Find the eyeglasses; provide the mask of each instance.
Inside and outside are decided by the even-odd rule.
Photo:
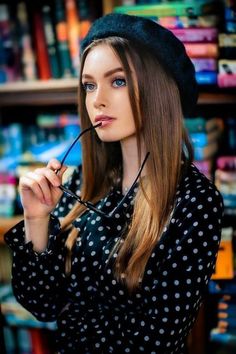
[[[62,185],[58,186],[66,195],[68,195],[87,208],[93,211],[101,216],[108,218],[112,218],[113,216],[116,212],[122,205],[127,199],[135,186],[137,181],[140,176],[146,162],[150,153],[148,152],[145,157],[143,161],[135,179],[133,183],[127,192],[120,201],[114,209],[108,213],[106,213],[99,209],[94,206],[91,202],[82,200],[80,196],[77,195],[73,192]],[[100,126],[101,126],[102,122],[98,124],[93,126],[93,125],[86,129],[81,132],[76,138],[66,152],[62,160],[61,161],[61,165],[62,167],[67,157],[74,146],[81,137],[83,135],[89,131],[90,131]],[[61,170],[59,169],[55,171],[57,173]]]

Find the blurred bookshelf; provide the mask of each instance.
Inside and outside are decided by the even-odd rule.
[[[68,142],[72,137],[71,130],[75,134],[79,128],[75,120],[78,120],[77,105],[78,73],[74,73],[69,69],[69,75],[66,69],[59,74],[51,71],[46,80],[42,78],[45,73],[39,70],[40,63],[34,62],[36,74],[34,79],[26,80],[18,76],[16,80],[9,80],[0,83],[0,121],[2,134],[0,138],[1,143],[7,136],[11,138],[6,145],[0,146],[0,162],[4,155],[4,149],[14,148],[19,154],[27,136],[32,137],[31,141],[26,143],[29,148],[31,144],[45,145],[45,149],[53,148],[55,143],[64,149],[63,142],[69,136]],[[225,258],[231,259],[231,272],[235,255],[235,225],[232,229],[231,217],[235,218],[236,210],[235,197],[236,193],[235,185],[227,185],[225,174],[229,173],[231,178],[235,178],[236,156],[236,83],[227,87],[219,87],[216,74],[213,82],[199,84],[200,92],[195,114],[184,121],[194,144],[195,150],[198,154],[195,163],[207,176],[215,182],[222,193],[228,206],[226,210],[228,216],[225,234],[230,235],[227,241],[232,247],[231,254],[220,254],[219,258],[223,259],[222,264],[226,264]],[[234,327],[228,332],[225,328],[219,327],[218,306],[223,302],[226,307],[234,306],[233,302],[227,296],[236,297],[236,291],[230,295],[226,295],[232,290],[226,286],[234,284],[235,280],[231,273],[231,278],[223,279],[219,277],[212,281],[208,297],[201,308],[197,321],[188,339],[189,354],[228,354],[235,353],[234,338],[216,336],[220,333],[212,330],[219,328],[227,334],[235,331]],[[4,275],[4,286],[10,285],[6,280],[9,275],[11,265],[7,261],[8,254],[3,239],[4,233],[22,219],[22,211],[19,207],[19,196],[17,196],[17,180],[19,176],[17,171],[16,181],[10,183],[14,189],[18,206],[7,204],[8,215],[0,216],[0,247],[4,268],[8,267]],[[150,1],[112,0],[94,1],[82,1],[76,0],[76,4],[90,4],[95,10],[89,19],[91,21],[103,14],[109,13],[113,11],[120,12],[140,10],[143,5],[150,3],[146,6],[158,6]],[[223,27],[222,20],[226,15],[220,15],[221,32],[229,33],[232,26],[236,26],[236,18],[235,1],[226,1],[220,0],[215,2],[229,9],[232,18],[229,27]],[[12,329],[4,334],[6,338],[29,336],[29,333],[18,333],[17,329],[22,328],[22,324],[13,326],[5,323],[3,327]],[[40,4],[23,1],[31,10],[44,8],[44,14],[48,14],[47,5],[53,8],[55,4],[52,0],[44,1]],[[30,157],[23,151],[25,159],[21,168],[28,168],[37,154],[37,150],[31,148]],[[207,142],[211,139],[212,149],[208,150],[199,137],[199,132]],[[182,4],[189,3],[189,8],[195,4],[199,7],[203,1],[178,1]],[[86,30],[89,24],[85,18],[89,8],[85,6],[82,17]],[[34,30],[33,16],[28,19],[29,26],[29,34],[32,35]],[[8,1],[14,7],[22,1]],[[3,206],[2,211],[5,215],[5,200],[1,199]],[[10,161],[2,159],[3,168]],[[45,163],[43,158],[32,163]],[[8,5],[7,1],[0,0],[0,6],[3,4]],[[44,142],[51,138],[51,145],[49,146]],[[40,49],[34,44],[31,48],[36,51]],[[70,62],[69,67],[71,66],[73,61],[67,54],[67,58]],[[214,138],[208,125],[214,128]],[[64,130],[63,136],[59,135],[58,130]],[[0,345],[2,349],[1,338],[5,338],[0,334]],[[43,131],[43,137],[36,134]],[[214,58],[216,66],[219,58]],[[10,290],[8,288],[10,299],[12,299]],[[47,337],[47,328],[43,334]],[[54,31],[56,37],[57,31],[55,26]],[[54,2],[61,4],[62,0]],[[135,9],[135,3],[140,7]],[[217,66],[217,71],[223,68]],[[11,167],[11,173],[16,168]],[[72,166],[76,161],[71,161]],[[200,76],[200,80],[206,79]],[[11,199],[8,203],[14,203]],[[8,310],[7,304],[4,309]],[[55,12],[51,11],[54,17]],[[2,67],[0,62],[0,72]],[[229,159],[224,159],[225,155]],[[234,315],[236,319],[236,309]],[[54,26],[56,22],[54,18]]]
[[[25,106],[52,105],[61,104],[68,105],[77,105],[77,100],[78,78],[72,78],[70,79],[58,79],[40,80],[33,82],[13,82],[1,85],[0,86],[0,107],[9,106]]]

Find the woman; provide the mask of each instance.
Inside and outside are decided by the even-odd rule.
[[[184,353],[186,338],[194,323],[213,271],[220,240],[220,232],[223,206],[221,197],[215,187],[192,163],[192,151],[183,124],[183,116],[190,112],[197,100],[197,91],[193,65],[188,57],[182,44],[172,33],[150,20],[127,15],[111,14],[96,20],[83,43],[79,91],[79,106],[82,130],[90,127],[82,139],[83,165],[76,170],[65,188],[61,186],[63,174],[66,168],[63,163],[52,159],[46,167],[30,173],[20,179],[20,191],[25,219],[6,234],[5,239],[13,251],[13,288],[18,301],[41,321],[58,321],[58,353]],[[124,198],[127,189],[132,188]]]

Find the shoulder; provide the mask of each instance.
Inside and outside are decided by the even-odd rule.
[[[197,204],[209,205],[209,207],[214,207],[214,206],[218,207],[221,212],[223,209],[223,201],[222,197],[220,193],[213,182],[208,179],[204,174],[199,171],[197,167],[192,163],[185,172],[182,177],[177,190],[176,197],[177,197],[176,201],[176,205],[188,205],[191,207],[192,203],[193,207]]]

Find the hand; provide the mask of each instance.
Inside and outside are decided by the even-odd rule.
[[[47,166],[43,168],[39,168],[32,172],[28,172],[25,176],[21,177],[19,183],[19,188],[22,205],[24,209],[24,214],[26,218],[33,219],[41,219],[47,217],[56,206],[63,192],[58,188],[62,182],[62,177],[64,173],[67,168],[66,166],[61,166],[60,161],[53,159],[49,161]],[[59,170],[58,174],[54,171]]]

